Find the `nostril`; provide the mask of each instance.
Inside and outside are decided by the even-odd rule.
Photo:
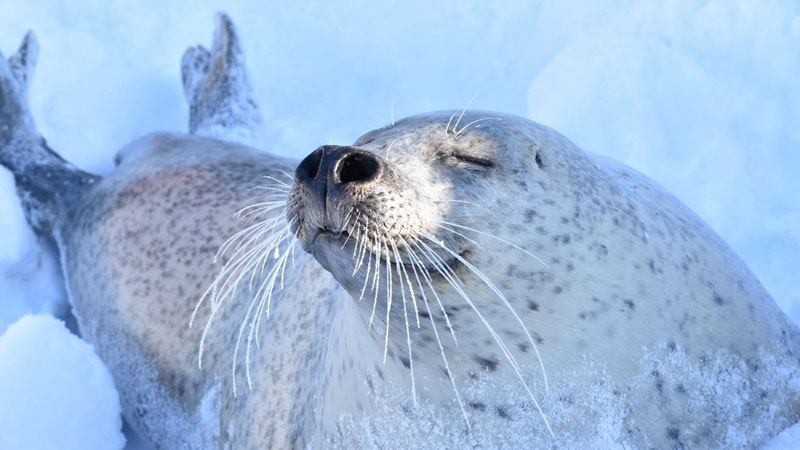
[[[380,166],[377,158],[368,153],[350,153],[341,159],[336,169],[336,172],[340,183],[363,183],[374,179],[380,170]]]
[[[319,170],[324,152],[324,148],[321,147],[314,151],[301,161],[295,172],[295,176],[300,180],[311,180],[315,178]]]

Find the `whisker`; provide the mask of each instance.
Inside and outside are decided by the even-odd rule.
[[[345,216],[342,227],[337,236],[341,235],[341,234],[347,227],[351,218],[352,213],[355,209],[355,207],[351,207],[348,212]]]
[[[358,221],[360,217],[361,212],[357,210],[357,215],[352,227],[348,233],[348,235],[345,240],[340,249],[344,249],[347,244],[349,240],[353,235],[355,228],[359,223]],[[353,256],[355,256],[355,250],[354,248],[354,252]],[[345,229],[343,226],[343,230]]]
[[[275,169],[277,170],[287,177],[290,181],[294,182],[294,176],[290,174],[284,170],[280,169]]]
[[[502,339],[479,311],[466,293],[454,283],[450,283],[473,310],[493,337],[501,349],[529,395],[548,429],[551,435],[554,436],[550,425],[539,404],[521,373],[518,364]],[[484,282],[507,307],[518,322],[529,339],[537,354],[544,378],[545,386],[545,390],[549,389],[545,370],[534,341],[524,324],[500,290],[480,271],[462,257],[445,246],[437,239],[429,233],[423,231],[421,235],[437,245],[444,250],[457,259],[469,269]]]
[[[466,111],[473,102],[477,97],[479,93],[476,93],[469,101],[462,111],[453,127],[453,132],[456,133],[457,128]]]
[[[549,267],[549,265],[538,257],[527,250],[504,239],[498,237],[491,234],[480,231],[473,228],[468,227],[454,223],[445,221],[440,222],[450,226],[451,226],[463,229],[474,232],[481,235],[494,239],[512,247],[530,256],[540,263],[544,265]]]
[[[266,175],[262,178],[269,179],[278,183],[289,188],[292,186],[274,177],[267,175]]]
[[[375,243],[378,253],[375,258],[375,267],[374,276],[373,280],[372,287],[375,293],[373,301],[372,310],[370,317],[368,328],[372,327],[373,320],[375,316],[378,297],[380,289],[379,283],[380,267],[380,263],[381,259],[380,254],[381,250],[378,232],[377,227],[375,229],[375,237],[376,241]]]
[[[390,327],[390,313],[392,305],[392,278],[391,263],[388,252],[388,249],[384,243],[383,245],[386,250],[386,261],[387,283],[386,296],[387,300],[386,311],[386,325],[384,341],[383,364],[385,364],[388,351],[388,347]]]
[[[417,275],[416,264],[412,255],[413,252],[407,244],[405,248],[408,254],[416,280],[420,289],[425,307],[428,312],[428,316],[441,354],[443,363],[460,408],[468,429],[471,431],[471,426],[469,418],[457,387],[444,350],[433,315],[419,278]],[[436,292],[428,278],[427,283],[432,292]],[[426,272],[423,266],[420,266],[420,271],[424,273]]]
[[[456,347],[458,347],[458,343],[453,326],[449,319],[449,315],[447,313],[441,300],[433,286],[431,277],[425,269],[422,261],[410,247],[407,247],[411,254],[416,260],[421,269],[420,272],[425,280],[428,284],[445,320],[446,325],[450,332],[453,340]],[[434,267],[438,264],[426,256],[426,259],[434,265]],[[414,244],[422,255],[422,250],[416,242]]]
[[[474,245],[479,248],[483,248],[483,246],[474,240],[463,234],[453,229],[446,226],[439,224],[439,228],[443,229],[459,236],[463,238]]]
[[[456,137],[463,132],[469,127],[474,124],[484,121],[489,120],[497,120],[499,121],[503,119],[499,118],[487,117],[488,118],[483,118],[475,120],[471,122],[466,125],[460,130],[456,131],[454,135]],[[454,126],[454,130],[455,132],[455,128]]]
[[[449,127],[453,119],[457,113],[457,111],[454,111],[452,115],[450,117],[447,123],[445,130],[445,134],[448,134],[449,130]]]
[[[419,328],[420,324],[418,306],[416,300],[416,296],[405,266],[402,262],[402,258],[400,254],[394,241],[392,243],[393,251],[395,255],[395,259],[397,260],[399,265],[399,269],[402,269],[402,276],[398,269],[398,276],[400,279],[401,288],[401,292],[403,292],[403,274],[407,282],[408,287],[415,313],[417,328]],[[405,242],[402,238],[400,239]],[[405,303],[405,298],[403,300]]]
[[[359,301],[363,299],[365,292],[370,276],[371,267],[373,252],[368,250],[369,257],[366,268],[366,273],[364,279],[364,283],[360,292]],[[364,239],[369,239],[368,233],[365,233]]]
[[[407,346],[409,357],[409,368],[411,376],[412,386],[412,396],[415,408],[417,405],[416,386],[413,365],[413,360],[411,342],[410,328],[409,324],[407,303],[404,286],[402,280],[401,266],[404,273],[405,271],[401,258],[394,241],[390,241],[393,252],[397,261],[396,264],[398,275],[400,279],[400,289],[403,308],[403,313],[405,321],[405,325],[407,338]],[[413,290],[411,293],[413,299]]]

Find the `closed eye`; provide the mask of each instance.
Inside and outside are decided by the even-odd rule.
[[[491,168],[495,165],[493,161],[468,155],[461,153],[451,152],[450,156],[459,160],[465,162],[472,164],[481,166],[487,168]]]

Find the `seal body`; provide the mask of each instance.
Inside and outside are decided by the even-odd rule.
[[[504,398],[497,386],[488,392],[478,387],[466,403],[483,422],[488,410],[506,421],[537,413],[533,406],[523,407],[525,380],[539,388],[538,395],[551,399],[569,385],[588,396],[600,381],[623,398],[621,415],[632,440],[621,433],[611,441],[618,445],[666,448],[750,447],[797,420],[798,332],[738,257],[692,212],[650,180],[622,164],[585,153],[555,131],[521,118],[489,112],[461,112],[462,129],[452,125],[459,112],[433,113],[412,117],[362,137],[348,150],[325,147],[316,178],[326,177],[325,202],[314,198],[320,194],[300,163],[288,213],[295,221],[299,239],[354,297],[363,299],[363,287],[370,284],[368,270],[351,270],[363,258],[358,251],[379,254],[387,266],[429,271],[429,279],[415,290],[403,287],[403,273],[396,274],[395,288],[407,297],[376,295],[377,310],[420,309],[423,316],[437,316],[436,307],[422,306],[422,294],[441,299],[440,330],[455,329],[453,339],[437,346],[435,325],[411,327],[409,351],[402,347],[403,314],[398,314],[397,358],[422,366],[437,365],[443,388],[446,373],[465,380],[482,378],[516,385],[517,400]],[[579,411],[551,402],[549,407],[572,418],[552,426],[554,437],[575,431]],[[378,162],[360,164],[361,179],[349,167],[365,151]],[[582,372],[589,361],[598,362],[603,374]],[[746,438],[730,435],[729,429],[749,425]],[[340,249],[346,239],[363,243],[350,252]],[[436,350],[453,357],[455,364],[436,357]],[[380,231],[368,225],[369,221],[389,224]],[[549,408],[541,407],[544,422]],[[376,304],[364,301],[367,311]],[[537,359],[545,369],[539,375]],[[539,434],[548,435],[539,422]],[[352,235],[345,238],[330,230]]]
[[[250,139],[260,119],[250,96],[236,35],[229,20],[221,15],[212,53],[195,46],[184,57],[184,84],[190,103],[192,135],[156,134],[134,142],[119,153],[117,169],[104,179],[76,170],[50,150],[33,125],[24,95],[32,65],[29,39],[9,64],[0,57],[0,115],[9,126],[0,129],[0,161],[13,171],[31,224],[56,238],[73,307],[83,337],[94,344],[115,378],[127,421],[157,448],[572,448],[752,448],[800,418],[800,335],[741,261],[702,221],[649,179],[618,163],[585,153],[555,131],[519,117],[481,111],[441,112],[411,117],[360,137],[352,146],[322,146],[298,164],[230,141]],[[226,141],[213,138],[228,128],[235,131]]]

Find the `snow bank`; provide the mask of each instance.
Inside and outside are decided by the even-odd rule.
[[[0,449],[110,450],[123,448],[125,440],[121,432],[121,422],[118,396],[111,376],[90,345],[70,333],[61,322],[49,315],[33,316],[28,315],[13,324],[0,337]]]
[[[0,335],[4,332],[8,326],[26,313],[49,313],[60,316],[65,313],[68,308],[59,264],[55,256],[40,245],[36,240],[33,233],[25,222],[21,207],[15,193],[13,178],[7,171],[0,169],[0,193],[9,193],[0,197],[0,263]]]
[[[800,97],[800,3],[776,0],[704,1],[677,0],[668,2],[642,2],[618,12],[607,21],[589,29],[566,46],[531,83],[528,94],[529,116],[558,130],[585,149],[623,161],[659,182],[704,218],[738,252],[795,322],[800,322],[800,284],[785,269],[800,265],[800,202],[794,193],[800,192]]]

